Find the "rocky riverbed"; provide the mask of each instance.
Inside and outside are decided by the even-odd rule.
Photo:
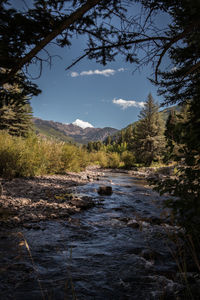
[[[102,170],[90,168],[84,172],[78,174],[69,173],[64,176],[56,175],[22,179],[14,179],[10,181],[2,180],[3,191],[0,203],[1,230],[0,235],[0,299],[33,300],[61,300],[65,299],[102,300],[116,299],[115,300],[133,299],[156,300],[199,299],[199,273],[190,265],[189,273],[177,267],[177,260],[182,259],[174,239],[168,238],[181,230],[177,227],[172,225],[168,216],[168,211],[164,211],[162,205],[167,196],[160,196],[148,186],[146,179],[152,174],[144,169],[119,172],[115,170]],[[113,191],[109,195],[98,193],[100,186],[111,186]],[[194,291],[194,298],[188,298],[187,284],[190,283],[189,292]]]
[[[73,187],[86,184],[93,181],[98,181],[104,172],[109,172],[106,170],[101,170],[97,167],[90,166],[84,172],[76,173],[70,172],[63,175],[55,175],[37,176],[33,178],[15,178],[11,180],[7,180],[0,178],[1,187],[0,210],[0,222],[1,226],[5,225],[10,227],[18,225],[27,226],[25,222],[35,222],[66,217],[72,214],[91,207],[96,204],[90,196],[81,196],[74,193]],[[123,172],[129,175],[147,179],[152,177],[156,178],[170,175],[173,169],[168,167],[159,169],[153,168],[143,168],[131,170],[124,170]],[[109,171],[112,173],[122,172],[123,171],[114,169]]]
[[[5,225],[10,227],[18,225],[26,226],[26,222],[37,222],[42,220],[62,218],[69,215],[94,206],[94,203],[91,197],[78,195],[74,193],[73,188],[80,185],[83,185],[94,180],[98,180],[102,172],[100,173],[98,168],[90,167],[85,172],[75,173],[70,172],[65,175],[57,175],[39,176],[32,178],[16,178],[9,180],[0,179],[2,191],[0,202],[0,222],[1,226]]]

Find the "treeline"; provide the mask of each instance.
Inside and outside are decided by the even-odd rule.
[[[187,120],[188,110],[188,105],[184,105],[180,113],[172,110],[166,123],[163,120],[158,105],[154,100],[150,93],[139,115],[139,120],[125,129],[121,130],[118,135],[112,137],[108,136],[105,142],[98,141],[94,142],[90,142],[86,145],[80,146],[58,142],[51,140],[46,140],[36,137],[31,120],[32,114],[27,96],[22,102],[18,88],[13,89],[17,96],[12,100],[4,98],[0,108],[0,126],[1,132],[0,137],[1,141],[0,148],[0,174],[3,176],[31,176],[43,174],[63,173],[67,171],[78,171],[82,170],[89,164],[96,164],[106,168],[129,168],[137,166],[147,166],[165,164],[175,160],[178,156],[181,160],[181,150],[184,146],[184,141],[181,141],[183,125]]]
[[[180,126],[187,120],[188,105],[184,105],[179,111],[171,109],[166,123],[163,119],[162,115],[159,111],[159,106],[154,100],[151,94],[149,94],[145,103],[139,115],[139,120],[133,124],[122,130],[116,135],[107,137],[104,143],[100,141],[94,142],[89,142],[86,149],[90,152],[94,152],[102,151],[106,153],[114,153],[118,156],[119,164],[118,166],[129,168],[136,166],[149,166],[154,165],[167,164],[174,161],[177,155],[181,156],[180,154],[182,145],[180,145],[180,138],[182,134],[183,126]]]
[[[144,107],[140,113],[139,120],[134,127],[130,125],[126,130],[122,130],[116,141],[112,141],[111,137],[108,137],[105,143],[99,141],[95,142],[91,142],[86,146],[79,146],[37,137],[34,132],[31,120],[32,115],[28,99],[24,97],[24,101],[19,101],[19,90],[16,89],[16,98],[7,102],[5,98],[0,108],[0,175],[5,177],[30,176],[45,174],[65,173],[67,171],[80,171],[90,164],[97,164],[105,168],[117,168],[121,167],[130,168],[137,165],[150,165],[153,163],[161,163],[164,153],[165,145],[163,124],[158,111],[158,106],[153,99],[151,95],[149,95]]]
[[[173,110],[172,109],[166,122],[164,122],[159,111],[159,107],[149,93],[144,106],[139,115],[139,120],[122,131],[115,137],[108,137],[104,143],[99,141],[95,142],[91,142],[86,145],[80,146],[37,137],[33,129],[31,119],[31,111],[28,98],[24,97],[24,101],[19,101],[19,93],[17,90],[16,97],[6,103],[6,97],[0,104],[0,176],[7,178],[11,178],[21,176],[33,176],[47,174],[63,174],[68,171],[78,172],[85,169],[87,165],[97,164],[105,168],[129,168],[137,166],[154,166],[163,164],[176,163],[176,173],[173,177],[154,183],[157,189],[161,193],[168,193],[178,198],[172,198],[167,202],[167,206],[172,208],[175,219],[189,231],[193,236],[200,232],[199,218],[200,212],[199,200],[200,198],[200,173],[199,166],[200,158],[198,150],[198,140],[199,128],[193,121],[192,102],[188,101],[182,104],[180,111]]]

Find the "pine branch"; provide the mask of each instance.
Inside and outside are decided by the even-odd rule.
[[[155,71],[155,80],[157,83],[158,75],[158,70],[163,58],[166,53],[171,47],[172,45],[182,39],[189,33],[194,30],[194,27],[200,25],[200,20],[195,20],[197,21],[192,22],[192,24],[186,28],[183,32],[176,36],[167,44],[165,46],[159,57],[158,63],[157,63]]]

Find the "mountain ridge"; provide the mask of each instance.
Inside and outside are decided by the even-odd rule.
[[[99,140],[104,141],[108,135],[111,135],[119,131],[117,129],[110,127],[98,128],[90,127],[82,128],[79,126],[72,124],[73,123],[68,124],[64,124],[64,123],[45,120],[35,117],[33,117],[33,123],[37,134],[42,136],[46,136],[50,138],[54,138],[66,142],[74,142],[79,143],[86,144],[90,141],[95,141]]]

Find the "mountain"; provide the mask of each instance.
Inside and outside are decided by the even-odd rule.
[[[175,105],[174,106],[168,107],[164,109],[161,111],[160,112],[161,116],[164,121],[165,122],[166,122],[171,112],[171,111],[175,111],[176,113],[180,113],[181,109],[181,106]]]
[[[90,141],[99,141],[97,140],[103,141],[108,135],[112,135],[116,133],[118,130],[110,127],[100,128],[88,127],[84,129],[76,125],[72,124],[65,124],[58,122],[44,120],[37,118],[33,118],[33,121],[36,133],[41,136],[45,136],[66,142],[75,142],[79,143],[86,144]]]

